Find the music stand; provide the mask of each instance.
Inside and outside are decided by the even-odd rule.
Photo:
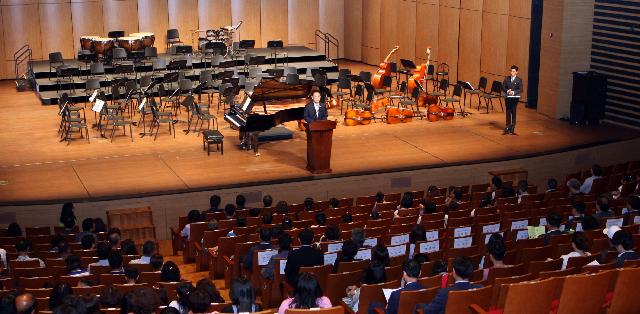
[[[404,68],[397,72],[404,74],[405,74],[405,81],[408,87],[408,77],[413,74],[413,69],[417,68],[416,67],[415,63],[413,61],[405,59],[400,59],[401,64]],[[411,93],[408,89],[405,89],[405,96],[406,96]]]
[[[458,81],[457,83],[464,89],[463,104],[463,109],[461,113],[460,113],[463,117],[471,114],[473,113],[467,112],[466,111],[466,101],[467,91],[473,91],[475,90],[471,84],[470,82],[464,81]],[[472,99],[470,96],[470,107],[472,107]]]
[[[90,72],[86,75],[88,79],[91,73],[89,64],[98,61],[98,57],[97,54],[93,53],[85,53],[83,54],[78,54],[77,59],[80,62],[84,63],[87,68],[85,69],[89,71]]]
[[[175,48],[176,46],[175,50],[176,54],[191,54],[193,51],[193,47],[190,45],[176,45]]]
[[[117,64],[114,70],[115,74],[121,74],[125,76],[119,78],[123,78],[126,80],[128,79],[127,74],[134,73],[135,69],[134,64],[125,63],[123,64]],[[136,79],[137,77],[137,72],[136,74]]]
[[[244,50],[250,49],[254,49],[255,45],[255,40],[241,40],[239,43],[239,49],[246,49]]]
[[[274,66],[274,70],[277,70],[278,58],[278,49],[283,49],[284,45],[282,40],[269,40],[267,44],[267,48],[272,49],[274,49],[273,50],[272,54],[275,59]]]
[[[167,70],[172,71],[178,71],[182,69],[186,69],[187,65],[187,60],[181,59],[177,60],[173,60],[166,66]]]

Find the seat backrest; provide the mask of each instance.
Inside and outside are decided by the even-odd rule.
[[[454,88],[453,95],[459,97],[461,97],[462,93],[462,88],[460,84],[456,84]]]
[[[487,78],[483,76],[481,76],[479,80],[479,83],[477,89],[482,91],[486,91],[487,82]]]
[[[286,81],[285,81],[287,85],[298,85],[299,83],[299,75],[296,73],[290,73],[286,75]]]
[[[577,273],[577,269],[575,268],[568,268],[564,270],[549,271],[545,272],[540,272],[539,274],[539,278],[542,279],[553,278],[558,277],[562,277],[575,274]]]
[[[445,313],[469,313],[468,307],[472,304],[476,304],[485,309],[489,308],[492,294],[492,285],[480,288],[467,290],[451,291],[448,294],[448,298],[445,310]]]
[[[138,281],[141,283],[153,284],[159,281],[161,277],[159,272],[141,272]]]
[[[551,278],[546,280],[525,282],[506,285],[506,289],[502,289],[497,303],[497,307],[503,309],[503,313],[548,313],[551,307],[552,301],[557,297],[556,292],[559,286],[562,282],[555,279]]]
[[[289,309],[289,308],[285,310],[285,314],[344,314],[345,310],[342,306],[335,306],[330,308],[310,309]]]
[[[36,277],[28,278],[22,277],[18,278],[18,283],[21,289],[27,288],[38,289],[43,288],[46,286],[52,286],[52,285],[54,281],[52,276],[46,276],[44,277]]]
[[[180,37],[178,29],[168,29],[167,32],[167,39],[179,39]]]
[[[370,263],[370,261],[368,260],[362,260],[358,261],[348,262],[343,262],[339,263],[338,268],[338,273],[351,272],[356,271],[360,271],[360,272],[366,268]]]
[[[355,270],[357,271],[346,272],[342,272],[335,274],[329,274],[327,280],[327,291],[323,294],[330,299],[332,304],[338,304],[344,295],[347,287],[351,285],[357,285],[362,277],[362,270]]]
[[[494,93],[500,95],[502,91],[502,83],[499,81],[493,81],[492,84],[491,89],[491,93]]]
[[[443,80],[442,78],[439,85],[439,89],[445,92],[448,90],[449,83],[448,80],[443,78]]]
[[[569,276],[565,278],[564,283],[560,297],[558,312],[559,314],[566,313],[599,313],[604,302],[612,275],[610,271],[593,274]],[[630,287],[625,288],[630,290]]]
[[[520,263],[522,264],[514,265],[509,267],[497,268],[492,268],[489,272],[487,280],[488,280],[488,284],[493,284],[496,278],[502,278],[506,277],[519,276],[525,274],[525,263]]]
[[[577,268],[577,272],[581,272],[583,266],[587,265],[588,264],[597,259],[597,255],[589,255],[591,256],[586,256],[570,257],[567,262],[567,266],[565,267],[570,268],[575,267]]]
[[[563,260],[559,258],[554,260],[546,261],[529,261],[527,267],[527,272],[537,275],[541,272],[552,271],[560,270]]]
[[[536,275],[528,273],[527,274],[518,276],[507,277],[499,278],[495,278],[492,285],[493,287],[492,297],[491,304],[495,306],[498,302],[499,297],[501,293],[501,290],[506,289],[506,285],[510,284],[523,282],[533,280],[536,278]]]
[[[380,303],[381,305],[386,306],[386,299],[383,293],[382,289],[395,289],[400,287],[400,283],[399,280],[395,280],[384,283],[372,285],[361,285],[359,304],[357,313],[360,314],[368,313],[369,304],[376,302]]]
[[[49,62],[52,63],[63,63],[63,57],[61,53],[62,52],[51,52],[53,53],[49,53]]]
[[[422,289],[413,291],[403,291],[400,293],[400,297],[398,305],[398,314],[410,314],[414,313],[414,309],[417,304],[422,303],[428,302],[436,296],[439,286],[433,286],[426,289]]]
[[[99,277],[100,283],[103,285],[124,284],[126,283],[126,279],[124,275],[122,274],[100,274]]]
[[[305,267],[300,267],[299,273],[307,272],[308,273],[312,273],[315,275],[322,290],[322,291],[326,291],[327,289],[327,280],[328,276],[332,271],[332,265],[323,265],[319,266]]]
[[[637,297],[637,290],[629,288],[640,282],[640,268],[623,268],[618,271],[618,275],[611,302],[611,305],[609,309],[609,313],[631,313],[640,309],[640,298]]]

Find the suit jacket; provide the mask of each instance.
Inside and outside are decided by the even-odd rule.
[[[640,255],[637,253],[633,251],[623,252],[620,256],[617,257],[616,262],[616,267],[619,268],[623,267],[624,261],[627,260],[636,260],[640,259]]]
[[[422,289],[427,288],[422,286],[417,282],[413,282],[406,284],[403,288],[396,290],[392,292],[388,301],[386,312],[388,314],[397,314],[399,305],[400,295],[401,291],[413,291]]]
[[[318,120],[326,120],[328,117],[328,115],[326,107],[324,103],[320,103],[319,112],[318,116],[317,114],[316,116],[316,111],[313,102],[309,102],[305,107],[304,114],[304,120],[308,123]]]
[[[507,92],[510,88],[514,92],[514,96],[520,96],[522,91],[522,84],[523,86],[522,79],[518,76],[516,76],[512,83],[511,78],[511,76],[507,76],[504,80],[502,85],[502,93],[503,97],[508,97]]]
[[[473,289],[482,287],[482,285],[474,284],[467,282],[457,282],[452,286],[448,287],[439,289],[434,299],[427,306],[425,314],[444,314],[445,312],[448,296],[449,291],[457,291]]]
[[[291,251],[288,256],[285,268],[285,275],[288,282],[294,287],[296,286],[299,271],[300,267],[320,266],[324,264],[324,258],[323,253],[319,250],[313,247],[309,246],[303,246],[298,249]]]

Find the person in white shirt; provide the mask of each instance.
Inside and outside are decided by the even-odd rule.
[[[561,270],[565,270],[567,266],[568,260],[573,257],[589,256],[592,255],[588,252],[589,248],[589,241],[587,237],[581,232],[575,232],[572,236],[572,245],[573,251],[567,254],[561,256],[563,261],[562,265]]]
[[[181,236],[185,238],[190,239],[190,225],[191,223],[195,223],[200,221],[200,212],[197,210],[192,210],[188,213],[188,217],[189,223],[184,226],[184,227],[181,231]]]
[[[516,193],[518,197],[518,203],[520,204],[524,195],[528,195],[528,182],[525,180],[520,180],[518,183],[518,189]]]
[[[603,172],[602,168],[598,165],[597,164],[592,166],[591,171],[592,175],[583,182],[580,188],[580,192],[587,194],[591,192],[592,185],[594,180],[602,177],[603,173]]]
[[[132,264],[150,264],[150,260],[152,255],[156,254],[157,251],[155,242],[148,240],[143,244],[142,253],[143,255],[138,259],[131,260],[129,263]]]
[[[97,251],[98,261],[90,264],[88,266],[88,270],[90,273],[92,265],[93,266],[109,266],[108,257],[111,251],[111,247],[110,244],[104,243],[99,243],[97,247]]]
[[[27,253],[28,253],[29,246],[27,242],[24,240],[19,240],[15,245],[16,250],[18,254],[18,257],[14,260],[17,261],[25,261],[38,260],[39,262],[39,266],[41,267],[45,267],[45,264],[41,259],[37,258],[30,258]]]

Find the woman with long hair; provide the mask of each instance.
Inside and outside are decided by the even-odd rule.
[[[250,280],[243,277],[241,278],[236,278],[231,284],[229,294],[232,304],[226,307],[222,310],[222,313],[234,313],[234,314],[247,312],[252,313],[257,312],[262,310],[261,306],[255,302],[255,293]]]
[[[288,298],[283,301],[279,307],[278,314],[284,314],[287,308],[296,309],[327,308],[331,307],[331,301],[325,296],[323,296],[322,290],[316,277],[312,274],[304,272],[300,274],[295,288],[293,297]]]

